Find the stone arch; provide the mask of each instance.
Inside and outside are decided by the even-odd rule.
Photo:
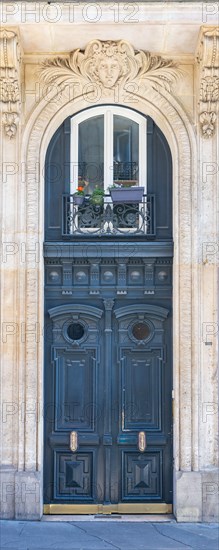
[[[196,387],[192,387],[192,379],[195,380],[196,365],[192,366],[192,358],[195,354],[196,338],[192,332],[192,323],[193,309],[198,306],[193,301],[193,289],[192,260],[195,264],[192,239],[195,221],[192,217],[192,202],[195,198],[196,188],[194,180],[196,161],[196,141],[191,122],[183,109],[174,97],[163,88],[157,89],[149,86],[146,94],[133,95],[132,100],[124,104],[129,108],[133,108],[144,114],[151,116],[164,134],[169,144],[173,160],[173,199],[174,267],[174,292],[173,296],[174,310],[174,361],[175,415],[174,440],[175,469],[187,471],[199,468],[194,459],[198,454],[198,434],[196,428],[192,429],[192,408],[198,407]],[[47,148],[52,135],[66,117],[86,108],[91,105],[86,96],[80,96],[71,101],[64,90],[59,98],[55,95],[48,103],[44,98],[31,114],[24,131],[22,145],[22,159],[26,167],[26,186],[24,190],[24,202],[26,206],[25,219],[20,221],[19,231],[26,233],[26,250],[33,250],[34,246],[40,246],[39,262],[37,264],[32,254],[26,256],[26,267],[24,279],[26,302],[23,307],[26,324],[39,323],[41,334],[39,341],[28,341],[25,364],[26,406],[28,410],[29,394],[31,402],[34,392],[39,403],[43,402],[42,382],[43,347],[42,342],[43,312],[43,256],[42,252],[43,238],[43,199],[44,182],[43,167]],[[33,418],[24,430],[23,455],[21,462],[29,470],[42,470],[42,420],[37,424]],[[102,104],[113,103],[111,94],[103,98]],[[198,418],[198,408],[196,412]]]

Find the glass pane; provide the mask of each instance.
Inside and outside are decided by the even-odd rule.
[[[150,333],[150,329],[148,325],[142,322],[136,322],[132,328],[132,333],[135,339],[140,340],[144,340],[149,337]]]
[[[80,340],[84,335],[84,328],[82,324],[80,323],[72,323],[68,326],[67,331],[67,333],[68,337],[72,340]]]
[[[78,184],[85,185],[85,194],[91,194],[96,187],[103,188],[104,172],[104,116],[100,115],[89,119],[79,124],[79,147],[78,160],[79,164],[78,171],[79,180]]]
[[[113,120],[114,118],[113,153],[113,175],[114,182],[118,182],[122,184],[138,185],[139,179],[139,125],[135,122],[125,117],[114,115]]]

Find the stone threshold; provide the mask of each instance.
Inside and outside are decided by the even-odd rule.
[[[139,522],[146,523],[144,522],[163,523],[168,523],[166,522],[176,523],[175,517],[171,514],[161,514],[163,515],[155,514],[116,514],[106,515],[100,514],[98,515],[43,515],[41,521],[46,522],[87,522],[92,521],[96,522],[98,521],[121,522]]]

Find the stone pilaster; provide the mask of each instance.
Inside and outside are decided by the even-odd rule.
[[[218,126],[217,122],[219,98],[219,29],[215,27],[201,28],[200,42],[198,48],[198,60],[200,75],[200,129],[198,138],[199,158],[199,176],[198,209],[200,213],[199,222],[200,296],[200,360],[200,377],[199,381],[200,395],[199,422],[199,468],[202,474],[202,521],[214,521],[219,519],[218,495],[219,491],[218,462],[218,377],[217,373],[218,351],[218,263],[219,256],[218,193]],[[207,112],[207,125],[205,116]]]
[[[6,518],[14,517],[15,503],[15,472],[18,466],[19,417],[21,404],[19,400],[18,387],[19,370],[18,365],[18,351],[20,336],[20,329],[18,311],[18,269],[19,247],[17,235],[17,216],[20,162],[20,131],[19,118],[21,110],[20,97],[21,66],[20,61],[19,35],[16,29],[10,30],[1,28],[0,33],[0,120],[1,146],[0,155],[1,159],[0,216],[2,221],[1,234],[1,282],[0,286],[1,320],[1,394],[2,398],[0,430],[1,450],[1,496],[2,516]]]
[[[191,445],[193,457],[191,472],[180,471],[176,475],[175,487],[176,491],[175,511],[178,521],[203,521],[210,522],[217,521],[219,517],[218,495],[219,491],[218,450],[218,383],[217,372],[218,350],[218,282],[219,237],[218,232],[218,135],[216,122],[218,109],[219,69],[219,32],[217,27],[202,27],[200,34],[197,52],[196,82],[197,88],[197,133],[198,169],[197,196],[193,206],[193,215],[198,214],[193,234],[193,303],[197,305],[193,309],[193,329],[196,325],[196,333],[197,341],[193,344],[196,352],[193,356],[192,369],[193,396],[192,433]]]

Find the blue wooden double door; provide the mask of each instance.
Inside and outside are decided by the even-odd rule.
[[[172,500],[172,442],[171,391],[172,387],[171,310],[170,288],[171,284],[171,260],[155,261],[153,267],[154,275],[157,280],[157,291],[160,295],[159,306],[152,291],[145,291],[144,298],[138,299],[143,285],[134,283],[138,274],[146,270],[139,258],[138,266],[126,263],[130,285],[130,298],[119,291],[110,292],[110,280],[122,266],[98,265],[103,281],[103,298],[94,294],[99,292],[89,290],[89,299],[77,298],[77,285],[82,296],[82,273],[87,273],[95,266],[72,265],[70,271],[76,282],[75,296],[69,295],[67,290],[62,291],[62,299],[57,299],[57,288],[63,267],[48,260],[46,267],[47,288],[46,297],[45,386],[45,433],[44,494],[45,512],[52,513],[144,512],[170,512]]]
[[[46,513],[153,512],[170,512],[172,500],[172,262],[173,253],[172,230],[172,166],[170,149],[164,135],[149,116],[142,123],[144,171],[140,164],[136,151],[135,124],[124,118],[113,120],[117,125],[114,132],[115,156],[113,176],[117,184],[126,181],[139,183],[141,172],[146,192],[141,203],[112,205],[107,195],[102,205],[94,205],[90,196],[85,196],[83,207],[77,206],[70,182],[75,150],[73,117],[68,117],[57,130],[48,146],[45,167],[45,327],[44,466],[44,509]],[[90,187],[88,160],[93,160],[88,139],[82,139],[82,157],[78,156],[78,183],[84,181],[86,194]],[[107,226],[101,221],[110,209],[111,217]],[[123,149],[131,153],[124,163]],[[121,145],[130,133],[129,146]]]

